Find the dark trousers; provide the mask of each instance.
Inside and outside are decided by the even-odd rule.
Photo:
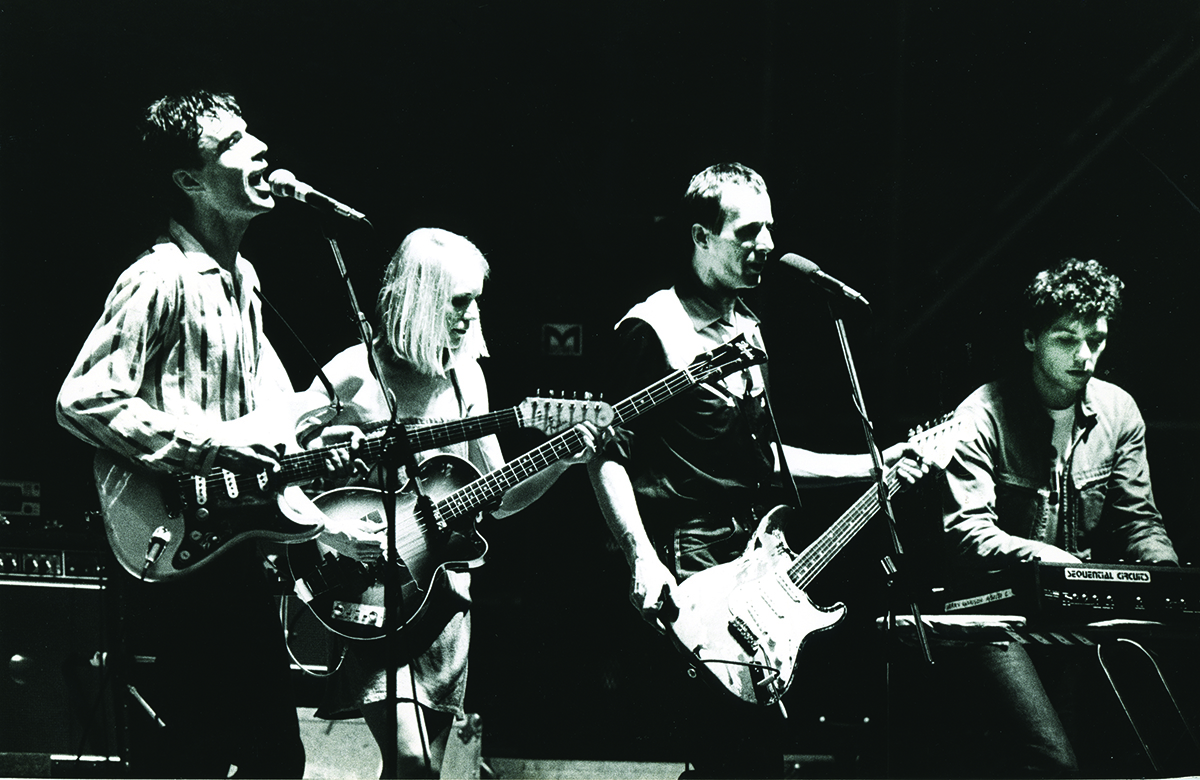
[[[158,726],[139,705],[128,706],[130,771],[134,777],[226,777],[234,765],[237,777],[302,778],[306,761],[291,689],[289,666],[275,602],[267,588],[261,563],[253,545],[245,543],[178,581],[146,584],[119,572],[115,583],[122,600],[121,638],[126,651],[125,682],[133,684],[166,726]]]
[[[783,776],[784,719],[778,706],[764,707],[742,701],[705,677],[705,669],[691,665],[687,656],[673,648],[667,637],[653,639],[664,697],[672,703],[674,739],[684,750],[684,758],[693,768],[685,777],[708,778],[777,778]],[[758,524],[758,515],[747,509],[738,513],[713,513],[711,517],[679,519],[661,538],[660,548],[663,559],[681,581],[695,572],[739,558]]]
[[[1196,727],[1198,712],[1195,680],[1193,643],[1152,648],[1189,724],[1182,723],[1144,652],[1123,651],[1124,643],[1106,642],[1108,671],[1131,712],[1127,715],[1098,659],[1095,645],[1025,645],[1014,643],[1004,645],[933,646],[934,667],[927,667],[914,655],[893,661],[890,687],[889,747],[893,777],[950,778],[1012,777],[1124,777],[1193,775],[1200,766],[1200,752],[1186,729]],[[1130,723],[1131,716],[1150,740],[1157,771]]]
[[[779,778],[783,776],[784,730],[785,722],[778,707],[763,707],[741,701],[705,677],[703,670],[693,668],[684,654],[676,649],[666,637],[655,635],[647,628],[645,658],[656,671],[654,678],[654,695],[666,703],[666,741],[681,748],[683,758],[690,766],[685,778]]]

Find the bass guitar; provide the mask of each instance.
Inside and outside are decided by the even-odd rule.
[[[488,544],[474,527],[478,512],[513,486],[584,447],[580,432],[571,429],[482,477],[466,460],[441,454],[422,462],[415,477],[424,498],[419,502],[412,479],[393,497],[397,538],[395,564],[385,561],[363,562],[337,552],[320,541],[291,547],[286,552],[298,595],[327,629],[347,638],[369,640],[383,638],[391,630],[432,639],[454,613],[430,608],[430,593],[436,577],[442,570],[468,570],[482,565]],[[766,355],[740,335],[613,406],[611,420],[600,425],[622,425],[699,384],[766,360]],[[326,515],[374,524],[384,523],[385,490],[352,487],[328,491],[314,501]],[[388,587],[400,590],[395,614],[386,615],[385,596]]]
[[[674,642],[709,679],[743,701],[767,706],[776,703],[791,685],[799,652],[808,635],[834,626],[847,613],[844,603],[818,608],[804,591],[811,582],[881,508],[878,488],[874,486],[799,555],[789,548],[783,530],[794,511],[788,506],[777,506],[764,517],[742,556],[693,575],[675,587],[673,601],[679,613],[664,626]],[[963,421],[953,416],[927,428],[918,428],[908,441],[924,460],[942,469],[948,464],[962,435]],[[897,492],[902,482],[894,465],[884,477],[889,497]]]
[[[131,575],[156,583],[191,573],[242,540],[263,539],[289,544],[312,540],[324,529],[324,520],[296,485],[324,475],[327,451],[334,447],[323,447],[282,457],[278,473],[237,474],[218,468],[205,475],[165,474],[139,468],[130,461],[100,450],[95,460],[95,476],[109,543],[118,561]],[[611,419],[612,407],[599,401],[531,397],[514,407],[488,414],[441,423],[410,426],[402,433],[368,436],[358,456],[369,464],[404,437],[411,448],[420,451],[526,426],[552,435],[585,420]]]

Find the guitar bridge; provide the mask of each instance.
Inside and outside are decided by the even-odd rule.
[[[741,617],[736,617],[729,622],[728,627],[729,632],[748,654],[753,655],[757,649],[758,641],[757,637]]]

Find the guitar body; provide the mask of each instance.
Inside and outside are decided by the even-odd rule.
[[[587,443],[575,424],[589,420],[599,427],[624,423],[704,381],[765,360],[765,352],[750,345],[742,334],[612,407],[593,401],[539,404],[571,428],[482,477],[466,460],[441,454],[423,462],[415,475],[423,490],[419,501],[409,485],[391,497],[378,490],[353,488],[331,491],[316,500],[335,528],[348,521],[383,527],[385,502],[394,501],[397,527],[396,554],[392,562],[360,562],[321,544],[293,545],[287,552],[298,595],[326,628],[350,639],[379,639],[391,631],[403,631],[402,642],[417,642],[410,637],[432,637],[463,604],[447,606],[436,594],[450,589],[437,588],[442,571],[471,569],[481,565],[488,545],[475,531],[474,519],[480,509],[501,498],[507,490],[557,462],[580,452]],[[385,592],[400,606],[386,616]],[[487,431],[476,431],[457,440],[476,437]]]
[[[252,490],[241,484],[235,498],[220,490],[207,491],[202,504],[197,499],[192,478],[181,475],[156,473],[138,468],[121,458],[99,450],[94,463],[94,474],[110,546],[122,567],[132,575],[153,582],[169,580],[197,570],[236,543],[251,539],[265,539],[288,544],[314,539],[324,528],[324,520],[307,497],[295,485],[276,490],[263,486]],[[162,526],[169,534],[169,540],[152,564],[146,566],[145,559],[155,532]]]
[[[680,615],[666,626],[674,641],[712,681],[743,701],[763,705],[775,704],[791,685],[799,652],[810,634],[833,627],[846,614],[846,607],[840,603],[828,608],[817,607],[787,574],[797,556],[787,545],[781,526],[792,509],[779,505],[765,517],[745,553],[737,559],[697,573],[676,586],[674,600]]]
[[[101,450],[95,460],[95,478],[105,519],[109,543],[122,567],[135,576],[153,582],[171,579],[196,570],[237,542],[261,538],[289,545],[314,539],[324,528],[325,517],[297,485],[326,474],[326,453],[340,445],[331,445],[284,456],[276,473],[237,474],[216,468],[206,475],[163,474],[140,469],[129,462]],[[547,432],[556,432],[588,420],[602,428],[612,423],[613,409],[600,401],[529,397],[515,408],[444,423],[404,427],[405,447],[431,449],[512,428],[532,427]],[[278,411],[258,411],[230,423],[270,441],[271,431],[282,428]],[[369,460],[380,457],[401,437],[384,434],[366,439],[361,454]],[[156,558],[147,566],[145,560],[154,537],[168,539]]]
[[[774,705],[790,686],[800,650],[810,634],[833,627],[845,615],[846,607],[840,603],[828,608],[815,606],[804,591],[811,582],[881,508],[878,487],[873,486],[799,555],[788,547],[782,528],[793,511],[785,506],[776,507],[764,518],[742,557],[694,575],[677,586],[674,600],[680,615],[666,626],[679,648],[722,687],[745,702]],[[931,467],[946,468],[965,427],[964,421],[952,416],[926,426],[920,426],[909,436],[909,446]],[[893,466],[882,477],[889,497],[901,488],[898,464]]]
[[[465,604],[447,604],[436,597],[442,589],[435,587],[440,573],[447,570],[467,570],[481,566],[488,545],[475,529],[475,513],[446,519],[441,523],[418,510],[414,481],[410,479],[402,490],[390,496],[396,511],[396,562],[362,563],[318,541],[288,548],[288,562],[293,578],[297,580],[297,592],[325,628],[348,638],[367,640],[382,638],[388,629],[405,631],[406,641],[421,642],[414,634],[431,641],[454,613],[461,610]],[[328,491],[315,499],[316,506],[332,520],[359,520],[386,528],[385,491],[372,488],[350,487]],[[434,502],[479,478],[479,472],[467,461],[444,453],[428,459],[419,466],[416,478],[423,494]],[[385,598],[388,587],[399,592],[398,604],[390,620],[385,620]]]

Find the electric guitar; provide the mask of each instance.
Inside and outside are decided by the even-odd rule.
[[[238,474],[218,468],[205,475],[165,474],[142,469],[125,459],[102,450],[97,453],[94,470],[109,543],[122,567],[135,576],[155,583],[191,573],[242,540],[263,539],[289,544],[312,540],[324,529],[324,519],[296,484],[325,475],[326,453],[336,445],[283,456],[279,473]],[[531,427],[552,435],[585,420],[609,419],[612,407],[599,401],[529,397],[515,407],[483,415],[440,423],[409,426],[403,434],[380,433],[367,438],[357,456],[370,464],[405,436],[412,450],[426,450],[516,428]]]
[[[396,562],[363,562],[339,553],[320,541],[288,548],[287,554],[297,593],[323,625],[335,633],[353,639],[374,640],[388,635],[389,630],[402,632],[410,642],[415,635],[431,641],[454,613],[429,596],[437,574],[444,570],[467,570],[481,566],[488,545],[474,526],[480,509],[501,497],[509,488],[583,448],[584,440],[577,430],[569,430],[482,477],[468,462],[450,455],[437,455],[420,464],[415,477],[425,498],[419,501],[411,479],[394,497],[396,532]],[[766,354],[740,335],[613,406],[611,424],[622,425],[699,384],[766,360]],[[383,525],[385,491],[370,488],[352,487],[331,490],[314,501],[327,516]],[[396,611],[387,619],[385,597],[388,587],[400,590]]]
[[[739,699],[766,706],[776,703],[790,687],[801,648],[809,634],[831,628],[845,616],[846,608],[841,602],[829,607],[816,607],[804,590],[881,508],[878,487],[873,485],[857,502],[799,555],[790,549],[784,537],[784,526],[794,510],[781,504],[764,517],[742,556],[693,575],[675,587],[673,602],[679,613],[664,625],[677,646],[712,680]],[[944,469],[962,436],[963,421],[952,416],[926,429],[920,427],[908,440],[925,461]],[[889,498],[902,486],[896,465],[884,475]]]

